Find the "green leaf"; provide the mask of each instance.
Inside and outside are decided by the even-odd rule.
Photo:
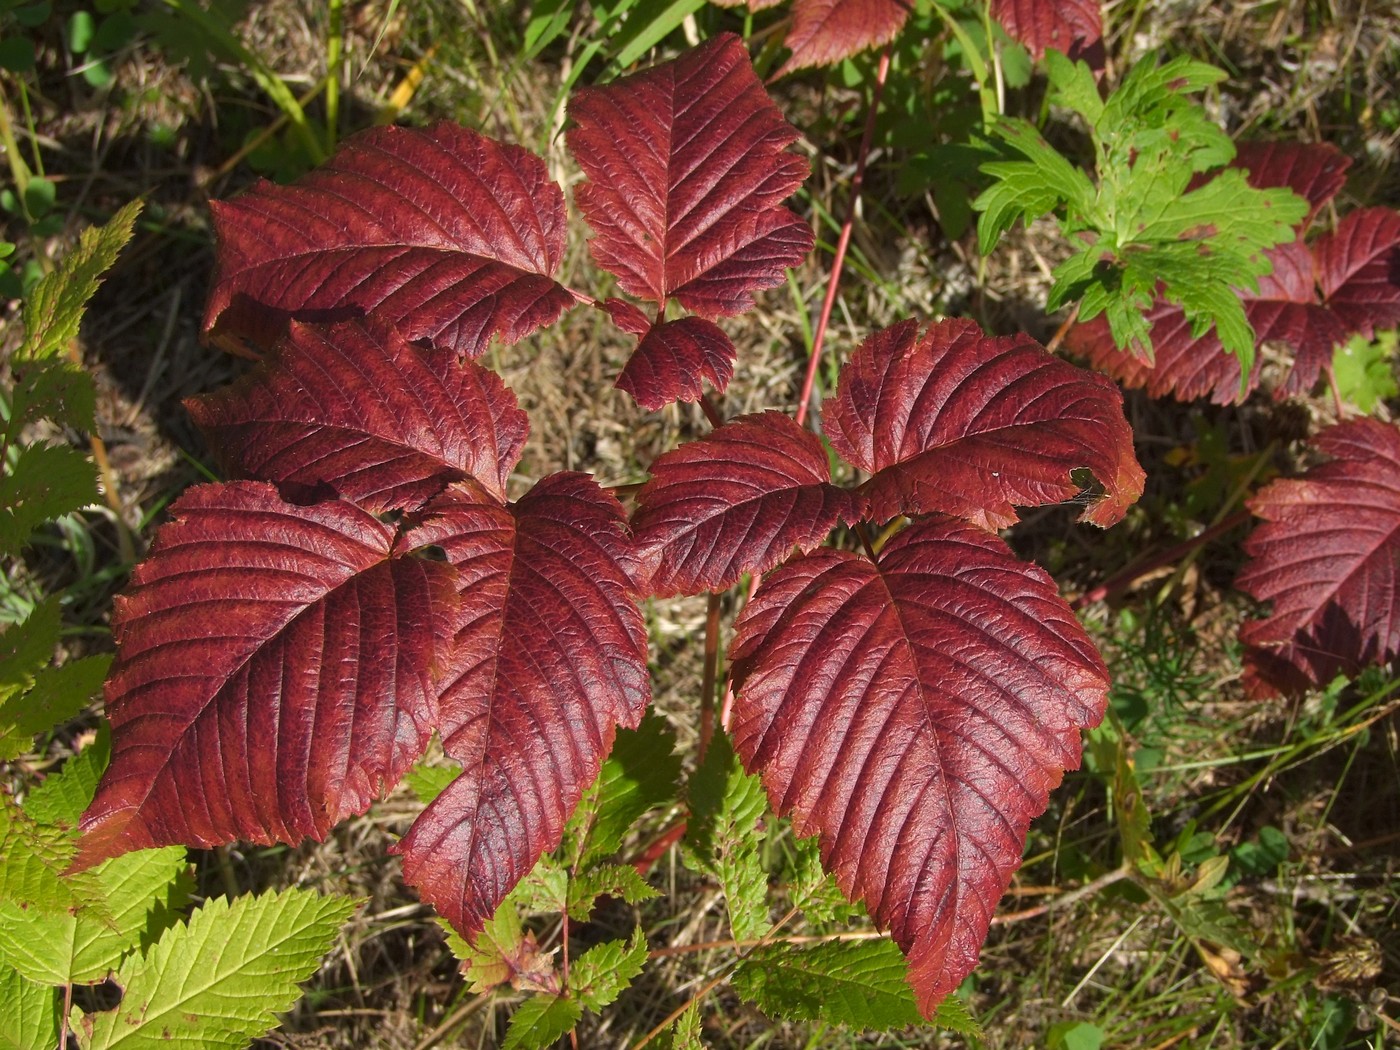
[[[578,850],[578,868],[616,853],[628,831],[640,816],[675,799],[682,761],[675,751],[675,738],[664,718],[650,711],[635,730],[619,729],[610,756],[604,762],[591,793],[585,797],[574,817],[574,838],[583,842],[582,850]]]
[[[94,796],[97,784],[110,759],[110,730],[104,719],[94,740],[66,762],[60,772],[49,776],[28,794],[23,805],[24,812],[33,819],[43,824],[57,824],[74,827]]]
[[[165,898],[166,892],[186,867],[186,848],[178,846],[137,851],[109,860],[91,870],[104,907],[84,906],[75,911],[44,914],[20,908],[11,902],[0,902],[0,958],[31,980],[54,985],[103,981],[126,952],[138,945],[145,930],[148,912]]]
[[[58,598],[50,596],[36,606],[24,621],[10,626],[0,635],[0,721],[13,716],[5,714],[5,705],[13,698],[32,688],[36,674],[52,660],[59,639],[61,620],[61,610]],[[8,759],[16,756],[0,752],[0,759]]]
[[[298,984],[312,974],[357,905],[352,899],[293,888],[278,893],[208,901],[184,924],[169,928],[148,952],[124,960],[115,977],[125,992],[116,1010],[86,1015],[74,1027],[84,1050],[141,1050],[239,1048],[276,1026],[276,1014],[289,1008],[299,996]]]
[[[576,959],[570,969],[568,987],[570,995],[588,1009],[598,1011],[615,1001],[642,970],[648,958],[648,945],[639,928],[629,941],[615,940],[593,946]]]
[[[460,773],[460,769],[449,766],[435,764],[426,759],[413,765],[404,776],[404,782],[424,806],[429,805]]]
[[[44,523],[99,501],[95,467],[84,454],[69,446],[36,444],[20,449],[11,471],[0,475],[0,558],[12,557],[18,554],[36,529]]]
[[[681,1014],[670,1031],[662,1034],[659,1050],[705,1050],[701,1037],[701,1018],[698,1001],[693,1003]]]
[[[512,1015],[503,1045],[503,1050],[544,1050],[575,1027],[582,1014],[582,1005],[577,1001],[552,995],[540,994],[524,1001]]]
[[[10,757],[28,750],[32,745],[34,736],[68,720],[86,708],[90,700],[101,688],[111,662],[111,655],[104,655],[71,660],[60,666],[50,666],[40,670],[30,691],[0,708],[0,758]]]
[[[706,0],[641,0],[620,31],[617,38],[618,51],[615,61],[616,68],[624,68],[634,63],[681,25],[685,19],[704,6]]]
[[[763,936],[771,927],[767,898],[768,879],[758,855],[756,824],[765,812],[768,804],[759,778],[745,773],[726,735],[716,732],[703,761],[690,782],[690,815],[684,844],[692,867],[716,877],[725,896],[734,938],[744,940]]]
[[[937,1007],[932,1023],[940,1028],[949,1030],[974,1040],[981,1040],[984,1034],[981,1025],[970,1012],[965,1002],[955,994],[947,996]]]
[[[128,203],[104,226],[83,230],[77,247],[66,255],[54,272],[44,277],[26,300],[24,314],[26,336],[17,356],[31,358],[49,357],[64,352],[77,334],[81,317],[103,274],[113,265],[120,250],[130,238],[142,204],[139,200]]]
[[[95,392],[91,376],[70,361],[60,358],[42,358],[37,360],[18,363],[14,370],[16,382],[11,397],[11,417],[5,432],[6,442],[15,442],[25,427],[41,419],[49,419],[59,424],[89,431],[94,430]]]
[[[807,921],[812,924],[847,923],[865,914],[863,905],[853,904],[847,900],[833,877],[821,866],[819,837],[815,836],[794,841],[795,856],[793,860],[790,881],[790,897],[795,906],[800,907]]]
[[[569,880],[567,892],[567,911],[570,918],[582,922],[588,920],[599,897],[606,895],[619,897],[629,904],[636,904],[659,896],[660,892],[645,881],[635,868],[629,865],[607,865],[598,866]]]
[[[1049,81],[1058,101],[1080,114],[1093,126],[1101,117],[1104,109],[1104,103],[1100,96],[1098,83],[1088,63],[1083,61],[1073,61],[1061,53],[1052,49],[1046,51],[1044,60]]]
[[[59,1044],[60,1007],[57,989],[29,981],[16,971],[0,964],[0,1004],[4,1004],[4,1009],[0,1009],[0,1050],[51,1050]]]
[[[526,58],[534,59],[551,43],[566,31],[574,14],[574,0],[542,0],[532,5],[530,16],[525,28],[524,45]]]
[[[1375,340],[1367,340],[1361,336],[1356,336],[1335,349],[1333,359],[1333,373],[1341,399],[1353,405],[1365,414],[1371,414],[1378,403],[1400,394],[1392,362],[1397,344],[1397,333],[1393,331],[1377,332]]]
[[[0,788],[0,902],[8,901],[19,907],[47,913],[58,912],[101,900],[100,891],[96,890],[90,871],[70,876],[62,875],[74,857],[75,849],[71,836],[61,828],[36,823],[15,802],[7,790]]]
[[[1021,119],[1001,118],[993,129],[1006,145],[1022,155],[1026,160],[993,161],[982,165],[980,171],[998,180],[973,201],[973,209],[983,213],[978,220],[979,250],[983,255],[989,254],[1002,234],[1018,219],[1027,223],[1062,206],[1082,214],[1093,206],[1095,189],[1088,177],[1049,145],[1033,125]]]
[[[1047,1036],[1047,1047],[1051,1050],[1099,1050],[1107,1037],[1106,1033],[1095,1025],[1085,1022],[1060,1022],[1051,1026]]]

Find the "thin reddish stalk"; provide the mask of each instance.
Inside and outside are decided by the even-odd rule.
[[[890,64],[891,46],[887,44],[882,52],[876,76],[876,81],[859,149],[856,169],[851,185],[846,214],[839,237],[823,304],[813,338],[813,343],[795,418],[799,426],[805,422],[826,333],[836,297],[853,226],[879,107]]]

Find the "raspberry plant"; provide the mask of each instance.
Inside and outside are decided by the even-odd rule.
[[[427,805],[398,845],[406,878],[445,920],[475,989],[507,982],[538,994],[518,1010],[507,1046],[544,1045],[614,999],[646,961],[644,938],[600,944],[557,971],[518,919],[539,905],[582,919],[604,893],[637,902],[653,892],[629,865],[607,863],[649,798],[640,769],[673,782],[678,768],[649,705],[644,598],[717,591],[759,579],[729,645],[733,704],[694,781],[685,854],[724,889],[736,936],[762,942],[733,976],[742,993],[808,1015],[873,1027],[931,1017],[972,968],[1035,817],[1105,711],[1108,670],[1045,572],[1017,560],[995,532],[1017,522],[1016,508],[1081,499],[1084,521],[1106,527],[1120,520],[1144,487],[1116,386],[1051,355],[1027,336],[989,337],[968,320],[904,321],[871,335],[843,366],[819,436],[779,411],[723,420],[704,388],[722,393],[741,361],[719,320],[746,310],[812,250],[811,229],[782,204],[807,175],[793,129],[765,94],[740,40],[725,35],[658,66],[573,95],[566,143],[586,177],[573,199],[593,233],[589,250],[628,298],[597,298],[558,281],[568,217],[564,194],[534,154],[454,125],[364,132],[292,187],[265,185],[214,207],[220,266],[204,320],[208,337],[259,362],[240,382],[189,405],[234,481],[193,488],[177,501],[115,613],[117,654],[107,688],[113,757],[81,822],[77,866],[98,866],[148,846],[318,841],[406,777]],[[504,382],[476,362],[494,338],[515,342],[578,307],[597,308],[638,342],[616,383],[645,408],[703,400],[715,430],[658,458],[629,508],[583,473],[552,474],[521,495],[510,486],[529,424]],[[1176,295],[1195,338],[1214,322],[1239,359],[1238,301],[1226,286],[1266,274],[1259,255],[1304,215],[1290,194],[1264,195],[1274,214],[1233,241],[1168,218],[1110,248],[1087,242],[1061,290],[1143,337],[1144,278],[1132,266],[1218,250],[1234,268],[1199,296]],[[849,901],[862,902],[907,958],[894,975],[880,946],[830,944],[799,952],[777,947],[749,837],[765,803],[751,774]],[[794,2],[791,68],[832,60],[899,31],[902,4]],[[1027,162],[993,169],[1015,199],[983,198],[988,246],[1013,218],[1079,200],[1047,186],[1031,129],[1001,126]],[[1101,28],[1076,5],[1004,5],[1007,25],[1037,54],[1058,43],[1092,51]],[[1160,122],[1103,151],[1106,170],[1162,191],[1170,127],[1184,109],[1169,99]],[[1234,209],[1272,187],[1245,164],[1192,191]],[[1169,174],[1208,174],[1230,157],[1222,136],[1188,120],[1200,161]],[[1090,72],[1051,57],[1062,90],[1090,117],[1099,98]],[[459,771],[445,776],[415,766],[435,733]],[[1284,516],[1295,495],[1281,487],[1258,508]],[[1163,66],[1154,89],[1179,96],[1178,72]],[[844,33],[880,8],[877,36]],[[1262,529],[1256,547],[1277,560],[1280,545]],[[862,995],[831,995],[858,972]],[[1356,442],[1326,445],[1343,462]]]

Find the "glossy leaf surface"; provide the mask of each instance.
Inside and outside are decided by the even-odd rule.
[[[942,517],[911,525],[884,547],[877,563],[850,552],[824,549],[793,559],[766,580],[739,620],[731,655],[737,691],[732,728],[736,748],[750,770],[760,772],[775,810],[791,815],[798,834],[819,834],[823,863],[851,899],[861,899],[909,958],[909,980],[926,1017],[974,966],[997,903],[1020,861],[1029,822],[1045,808],[1048,792],[1080,758],[1079,730],[1101,719],[1109,680],[1102,662],[1046,573],[1017,561],[999,539],[965,523]]]
[[[408,341],[426,341],[471,357],[483,352],[493,334],[510,343],[555,320],[574,299],[553,278],[563,257],[566,220],[562,191],[550,179],[541,158],[445,122],[426,130],[384,126],[351,137],[328,162],[288,187],[262,182],[238,199],[211,203],[219,245],[219,267],[205,314],[205,331],[247,339],[264,347],[273,342],[287,319],[332,320],[369,314],[398,328]]]
[[[644,623],[632,595],[631,559],[621,506],[585,475],[561,474],[544,479],[516,504],[506,509],[455,488],[430,507],[424,523],[412,533],[415,543],[438,545],[459,575],[462,611],[456,629],[455,656],[442,684],[440,729],[446,750],[464,769],[421,815],[396,849],[404,856],[405,877],[465,936],[476,932],[542,853],[558,846],[567,819],[610,750],[617,725],[636,727],[649,700]]]
[[[1337,672],[1353,673],[1368,663],[1393,659],[1400,651],[1400,432],[1393,425],[1366,417],[1334,426],[1317,435],[1314,446],[1331,460],[1297,478],[1272,482],[1249,501],[1250,509],[1263,520],[1244,545],[1251,558],[1236,583],[1260,601],[1273,602],[1271,616],[1245,624],[1240,637],[1246,644],[1246,675],[1255,693],[1294,692],[1308,685],[1325,686]]]
[[[784,269],[803,259],[813,244],[811,232],[798,217],[778,203],[799,188],[807,173],[807,161],[787,149],[799,136],[764,91],[740,39],[726,33],[668,62],[598,87],[577,90],[569,104],[568,146],[589,179],[575,191],[575,199],[595,233],[589,248],[600,265],[616,274],[623,291],[657,303],[674,298],[688,309],[708,317],[738,313],[752,305],[752,292],[782,283]]]
[[[311,493],[331,492],[374,512],[419,508],[452,481],[470,477],[504,502],[506,482],[527,436],[528,420],[496,374],[447,352],[410,347],[395,331],[356,320],[329,326],[293,324],[277,350],[244,379],[212,395],[190,400],[187,407],[227,466],[236,473]]]
[[[652,477],[638,493],[639,508],[632,522],[640,557],[653,562],[648,591],[658,596],[728,588],[745,573],[764,573],[797,548],[806,552],[821,543],[840,518],[851,518],[856,501],[849,493],[832,485],[829,462],[819,440],[781,413],[769,412],[734,419],[705,437],[664,454],[652,465]]]
[[[1033,506],[1070,499],[1080,492],[1070,473],[1083,466],[1091,470],[1105,490],[1086,507],[1080,519],[1104,526],[1114,524],[1141,493],[1145,477],[1135,458],[1119,392],[1109,383],[1055,358],[1027,336],[988,338],[972,321],[948,320],[931,325],[921,336],[914,321],[899,323],[869,338],[843,369],[836,398],[829,410],[828,437],[834,449],[855,466],[874,475],[862,487],[871,519],[885,521],[901,514],[950,513],[995,530],[1018,521],[1012,505]]]
[[[339,819],[362,812],[422,753],[436,718],[435,665],[459,606],[448,566],[400,555],[393,529],[350,503],[332,502],[303,507],[285,503],[268,484],[243,482],[192,488],[171,508],[175,520],[161,529],[151,555],[136,569],[130,590],[118,599],[114,630],[119,652],[107,685],[107,713],[113,728],[112,761],[82,822],[82,859],[86,864],[148,845],[319,840]]]

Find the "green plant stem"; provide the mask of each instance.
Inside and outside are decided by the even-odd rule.
[[[0,145],[4,148],[21,207],[27,216],[28,212],[25,202],[28,185],[33,176],[21,155],[14,135],[8,107],[8,100],[3,91],[3,81],[0,81]]]
[[[325,105],[326,109],[326,145],[333,152],[338,138],[340,77],[344,50],[344,35],[343,0],[328,0],[327,76]]]
[[[850,240],[879,107],[890,65],[891,45],[886,45],[882,52],[857,158],[857,166],[852,180],[846,213],[836,248],[825,297],[813,338],[808,365],[798,403],[795,419],[800,426],[805,422],[826,333],[839,286],[840,279]]]

